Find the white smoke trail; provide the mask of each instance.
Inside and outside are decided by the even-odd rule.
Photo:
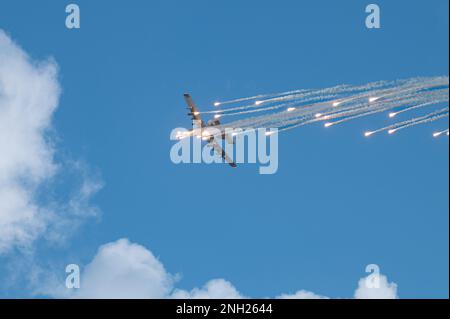
[[[273,107],[274,102],[284,101],[291,100],[295,100],[295,103],[299,103],[321,99],[317,96],[313,97],[318,94],[317,93],[313,93],[297,94],[293,95],[288,98],[286,97],[276,98],[264,100],[258,100],[251,104],[223,109],[217,110],[199,112],[205,114],[220,114],[224,116],[245,114],[254,112],[272,110],[280,107]],[[249,109],[255,109],[258,111],[245,111]],[[309,96],[313,96],[312,98],[303,99]],[[273,106],[265,106],[268,104]],[[303,91],[309,91],[308,89]],[[300,92],[301,90],[297,91]]]
[[[399,114],[406,112],[412,111],[412,110],[428,106],[435,104],[434,101],[433,102],[421,103],[423,104],[416,105],[409,107],[405,108],[401,110],[389,113],[389,117],[391,117],[391,118],[396,116]],[[447,91],[447,96],[448,94],[448,89]]]
[[[284,107],[290,108],[313,101],[319,102],[334,99],[334,101],[330,101],[333,107],[347,104],[352,101],[367,98],[369,102],[373,102],[393,96],[400,96],[407,92],[413,92],[425,88],[432,88],[444,84],[447,79],[443,77],[437,77],[435,78],[415,78],[407,80],[400,80],[388,82],[386,81],[375,82],[360,86],[341,85],[330,88],[315,90],[301,90],[293,91],[277,94],[262,95],[228,101],[225,102],[232,102],[254,99],[255,97],[270,96],[275,96],[264,100],[258,100],[253,104],[224,109],[200,112],[204,114],[215,114],[216,117],[233,116],[262,112],[273,111]],[[345,96],[350,93],[357,95]],[[289,94],[294,92],[297,94]]]
[[[323,89],[304,89],[275,94],[262,94],[249,97],[221,102],[217,105],[228,104],[234,104],[254,100],[253,104],[238,105],[218,110],[205,111],[200,113],[213,115],[217,118],[222,117],[236,116],[237,120],[215,126],[221,131],[232,128],[248,129],[257,128],[271,128],[278,127],[280,132],[320,121],[328,121],[324,126],[330,126],[386,111],[391,111],[390,116],[427,107],[437,106],[442,103],[448,103],[449,97],[449,76],[439,76],[437,77],[422,77],[391,81],[379,81],[357,86],[347,85],[340,85]],[[446,116],[440,113],[433,112],[424,116],[388,126],[379,130],[401,129],[411,126],[435,120],[435,117]],[[376,130],[368,133],[373,134],[380,131]]]
[[[438,137],[444,134],[448,136],[449,136],[449,130],[448,128],[442,131],[435,132],[433,133],[433,137]]]
[[[393,104],[383,105],[380,107],[359,109],[352,111],[339,114],[339,117],[341,117],[349,115],[349,116],[337,121],[332,122],[328,122],[326,126],[330,126],[341,123],[346,122],[358,118],[367,116],[386,111],[393,108],[397,105],[406,104],[405,102],[409,103],[408,104],[420,102],[420,100],[415,99],[411,99],[408,101],[397,101]],[[436,95],[431,102],[422,103],[412,106],[407,109],[415,109],[435,104],[446,101],[445,99],[439,99]],[[332,113],[325,119],[331,118],[335,118]],[[391,117],[392,112],[388,115]]]
[[[441,109],[426,115],[401,122],[390,125],[371,131],[365,133],[366,136],[372,135],[386,130],[393,133],[401,129],[407,128],[419,124],[431,122],[444,117],[448,116],[449,107],[445,108]]]
[[[449,117],[449,113],[443,113],[445,114],[435,116],[425,119],[418,121],[413,122],[409,124],[395,128],[395,129],[387,131],[390,133],[390,134],[395,132],[401,130],[415,126],[420,124],[429,123],[445,117]]]
[[[299,89],[301,90],[297,90],[289,91],[281,93],[263,94],[240,98],[229,100],[214,102],[214,106],[219,106],[223,105],[232,104],[254,100],[271,98],[279,96],[306,92],[311,90],[307,89]]]
[[[257,100],[252,104],[224,109],[202,112],[203,113],[215,113],[244,110],[251,108],[255,108],[265,104],[283,101],[295,100],[300,103],[303,99],[301,98],[315,96],[318,100],[317,96],[330,93],[336,94],[340,94],[371,89],[388,85],[388,82],[384,81],[378,81],[361,86],[339,85],[334,87],[323,89],[304,89],[284,92],[282,93],[264,94],[248,97],[214,103],[215,106],[219,106],[229,104],[233,104],[253,100]]]
[[[392,98],[379,102],[369,103],[365,100],[344,108],[339,108],[339,111],[332,107],[326,102],[310,105],[306,108],[302,108],[289,112],[281,112],[236,122],[233,122],[232,125],[249,125],[248,120],[253,125],[261,125],[265,127],[273,126],[271,127],[279,127],[289,125],[298,122],[298,119],[317,117],[322,120],[327,120],[342,117],[348,117],[358,115],[355,118],[373,114],[384,111],[407,104],[419,104],[425,101],[433,101],[429,103],[435,103],[448,101],[448,96],[439,92],[425,94],[419,97],[409,94],[402,98]],[[342,121],[344,122],[351,119],[349,118]],[[333,111],[328,112],[329,108]],[[326,126],[331,126],[331,123]]]
[[[303,99],[300,101],[293,102],[289,103],[284,103],[265,107],[261,107],[249,110],[243,110],[235,112],[221,114],[221,116],[232,116],[248,114],[260,112],[266,112],[276,110],[282,108],[289,109],[287,108],[293,107],[297,108],[298,107],[305,107],[309,105],[302,105],[302,104],[314,101],[315,101],[331,99],[336,96],[334,95],[327,95],[329,96],[324,96],[316,97],[308,99]]]

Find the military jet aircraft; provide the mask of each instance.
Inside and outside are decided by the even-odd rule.
[[[207,141],[208,145],[214,149],[216,153],[220,156],[232,167],[236,167],[236,164],[227,154],[220,146],[216,139],[219,138],[226,140],[229,143],[233,144],[234,142],[233,138],[224,132],[220,134],[213,134],[214,130],[207,131],[209,127],[210,128],[220,125],[220,120],[217,118],[212,119],[206,123],[202,120],[200,112],[189,94],[185,93],[184,96],[185,101],[188,107],[189,111],[188,115],[191,116],[193,122],[195,126],[192,131],[188,132],[189,134],[180,137],[193,136],[198,138],[202,138],[203,140]]]

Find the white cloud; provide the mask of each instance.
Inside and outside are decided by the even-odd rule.
[[[223,279],[214,279],[209,281],[201,288],[195,288],[190,291],[183,290],[177,289],[172,293],[171,298],[180,299],[239,299],[244,298],[231,283]]]
[[[173,286],[174,277],[167,272],[162,264],[151,252],[141,245],[131,243],[126,239],[121,239],[115,242],[109,243],[100,247],[95,257],[86,267],[81,278],[81,288],[76,295],[76,297],[89,298],[163,298],[168,295]]]
[[[282,299],[328,299],[328,297],[322,296],[309,291],[304,290],[300,290],[292,294],[282,294],[275,298]]]
[[[122,239],[101,246],[91,262],[85,267],[81,274],[81,288],[74,291],[64,288],[64,280],[49,276],[42,289],[36,293],[53,297],[92,298],[164,298],[187,299],[239,299],[247,297],[236,289],[230,282],[224,279],[216,279],[210,280],[201,287],[188,290],[179,289],[175,287],[178,276],[173,275],[166,271],[162,263],[153,255],[151,251],[140,245],[132,243],[127,239]],[[358,288],[355,293],[355,298],[383,298],[396,297],[396,284],[388,282],[386,276],[380,275],[380,289],[372,291],[365,287],[366,278],[361,279]],[[304,290],[300,290],[292,294],[282,294],[274,298],[287,299],[328,299],[328,297]]]
[[[64,281],[60,280],[58,285],[54,285],[57,281],[51,276],[51,282],[54,288],[50,289],[48,282],[45,289],[41,289],[41,292],[46,292],[55,297],[92,298],[178,298],[182,299],[217,298],[231,299],[244,298],[231,283],[223,279],[210,280],[202,288],[195,288],[190,291],[173,288],[178,276],[173,275],[166,271],[162,263],[155,257],[151,251],[140,245],[130,242],[127,238],[118,240],[101,246],[92,260],[84,269],[81,275],[81,287],[71,295],[67,294],[67,290],[61,289]]]
[[[51,59],[44,61],[34,61],[19,47],[14,43],[6,33],[0,30],[0,254],[9,251],[14,248],[29,249],[34,241],[45,235],[49,239],[61,240],[71,227],[81,220],[82,211],[74,212],[73,208],[84,208],[87,216],[93,213],[93,209],[88,209],[86,204],[94,192],[99,189],[100,183],[93,181],[82,181],[83,186],[66,205],[51,200],[44,204],[39,196],[58,174],[63,163],[57,163],[54,158],[55,148],[49,134],[53,115],[58,105],[60,88],[57,77],[58,71],[57,64]]]
[[[394,283],[390,283],[385,275],[379,274],[372,274],[367,277],[359,280],[358,287],[355,292],[354,298],[359,299],[397,299],[397,285]],[[374,282],[377,282],[377,284],[373,285]]]

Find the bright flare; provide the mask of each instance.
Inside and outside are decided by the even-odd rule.
[[[329,122],[328,122],[324,124],[324,127],[329,127],[333,125],[335,123]]]
[[[183,139],[191,135],[192,132],[190,132],[178,131],[176,134],[176,138],[179,140]]]
[[[340,105],[343,101],[336,101],[335,103],[334,101],[332,105],[335,107]]]
[[[379,99],[379,97],[370,97],[369,100],[369,102],[373,102]]]
[[[218,106],[222,103],[219,102],[216,102],[215,101],[214,106]]]
[[[389,131],[388,129],[388,134],[392,134],[396,132],[396,129],[390,129]]]
[[[203,130],[205,131],[201,131],[203,132],[201,133],[202,137],[208,137],[212,134],[207,130]]]
[[[323,114],[321,113],[316,113],[315,116],[317,118],[321,117]]]
[[[434,134],[433,132],[433,137],[436,137],[440,136],[442,132],[435,132]]]
[[[363,134],[365,135],[363,136],[368,137],[374,133],[375,132],[369,131],[368,131]]]
[[[297,108],[293,107],[290,107],[286,109],[288,110],[286,111],[290,112],[295,110]]]
[[[214,115],[214,118],[217,119],[221,117],[221,114],[218,114]]]
[[[263,101],[255,101],[255,105],[259,105],[263,103]]]
[[[389,112],[389,117],[392,118],[396,116],[398,114],[395,112],[391,112],[390,114]]]

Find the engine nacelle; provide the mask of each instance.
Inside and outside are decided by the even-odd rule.
[[[208,126],[215,126],[220,125],[220,121],[217,119],[212,119],[207,122]]]

